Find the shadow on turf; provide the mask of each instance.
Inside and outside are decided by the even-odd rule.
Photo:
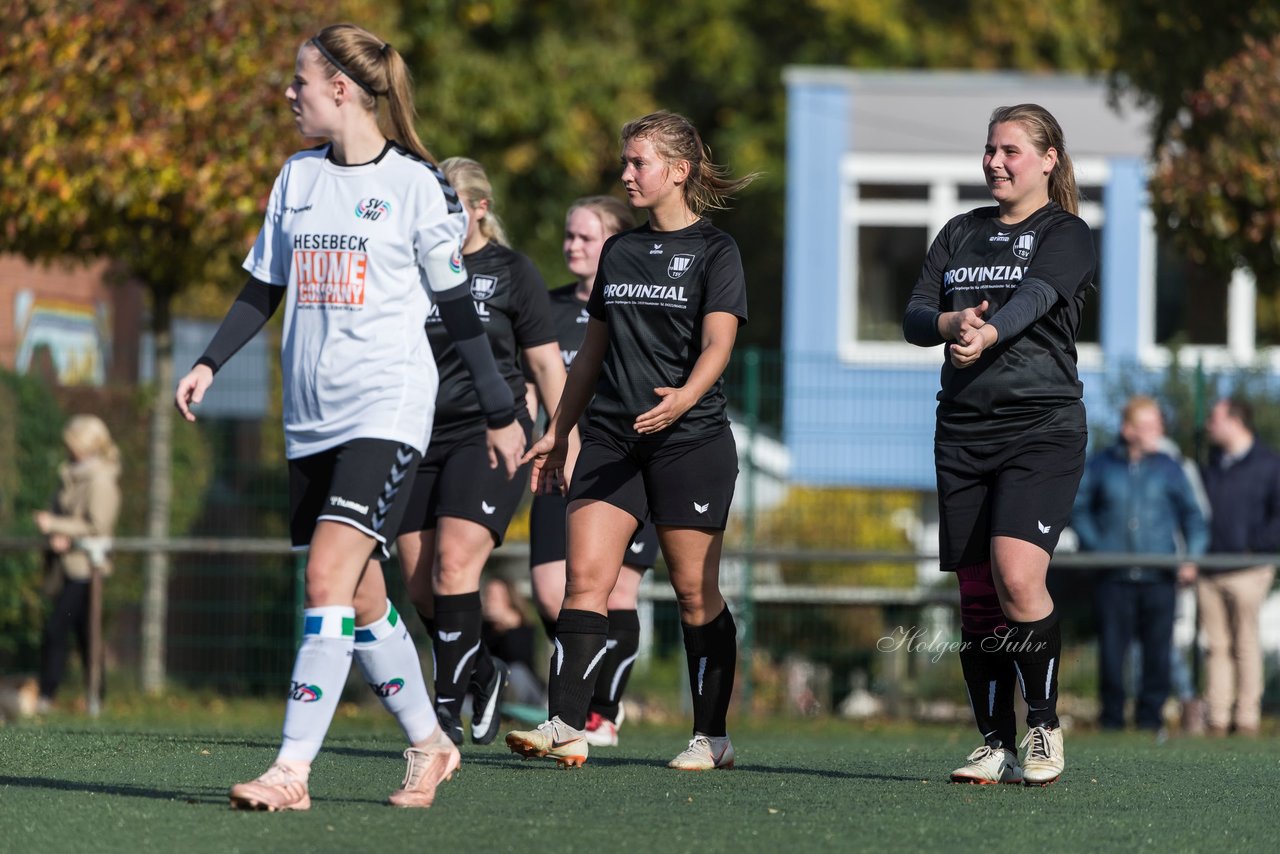
[[[198,791],[186,791],[162,790],[130,785],[89,783],[47,778],[30,777],[0,776],[0,786],[9,786],[102,794],[172,801],[177,800],[201,804],[226,803],[226,791],[220,788],[205,787]]]
[[[836,770],[762,765],[739,765],[735,769],[736,773],[750,774],[755,773],[811,776],[830,779],[849,779],[883,781],[894,781],[918,783],[921,778],[917,776],[849,772]],[[463,753],[463,767],[469,764],[492,766],[509,766],[519,770],[558,770],[550,760],[522,760],[509,754],[475,754]],[[631,757],[592,757],[588,761],[588,765],[598,767],[652,767],[667,771],[667,762],[660,759],[647,759]]]

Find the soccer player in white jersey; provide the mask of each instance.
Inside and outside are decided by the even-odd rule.
[[[640,623],[637,610],[640,584],[645,572],[655,564],[658,550],[657,537],[652,525],[642,525],[626,549],[622,570],[608,600],[609,633],[585,727],[586,739],[590,746],[616,746],[624,712],[622,696],[639,651]],[[633,212],[621,199],[604,195],[584,197],[574,201],[567,210],[563,247],[564,259],[575,280],[549,292],[561,357],[567,369],[582,346],[590,316],[587,306],[594,286],[601,251],[607,238],[635,226]],[[530,568],[534,602],[550,641],[554,642],[557,621],[565,593],[567,541],[566,536],[567,500],[558,490],[534,496],[530,514]],[[577,448],[573,446],[566,463],[570,478]],[[539,398],[531,385],[531,412],[537,412]],[[555,403],[540,401],[549,414],[555,411]]]
[[[648,224],[612,237],[605,245],[589,303],[587,332],[547,431],[525,457],[535,461],[530,481],[535,492],[558,488],[563,481],[571,433],[590,403],[587,428],[569,486],[567,591],[558,620],[549,683],[549,719],[534,730],[508,733],[507,746],[526,757],[550,756],[563,766],[582,765],[589,754],[584,729],[600,663],[607,652],[607,604],[630,540],[647,517],[655,526],[678,601],[693,696],[693,739],[669,766],[683,770],[728,769],[735,761],[725,722],[736,668],[736,627],[718,586],[720,553],[737,471],[737,454],[725,411],[722,378],[740,325],[747,319],[745,277],[736,243],[701,215],[709,208],[719,208],[755,176],[732,180],[711,158],[695,128],[683,116],[661,111],[630,122],[623,129],[622,183],[633,207],[647,211]]]
[[[290,468],[291,538],[296,548],[308,548],[303,640],[294,665],[279,755],[264,775],[230,789],[231,807],[272,811],[309,809],[309,771],[330,724],[354,657],[410,741],[405,778],[389,802],[402,807],[429,807],[438,785],[457,769],[460,754],[436,724],[413,642],[387,596],[380,563],[399,522],[418,460],[429,443],[436,368],[423,328],[433,299],[474,375],[490,429],[486,436],[495,460],[514,473],[526,441],[471,306],[460,252],[467,215],[414,131],[412,86],[403,60],[388,43],[357,26],[330,25],[298,49],[294,77],[285,93],[301,136],[329,141],[289,158],[274,184],[259,237],[243,265],[251,277],[198,363],[177,385],[175,405],[189,421],[220,367],[263,326],[282,300],[286,303],[282,347],[285,439]],[[385,100],[392,125],[385,134],[377,117]]]
[[[1078,217],[1078,190],[1060,125],[1043,106],[1024,104],[996,109],[990,117],[982,166],[995,205],[953,217],[933,242],[903,318],[905,339],[920,346],[945,345],[935,438],[940,517],[940,568],[957,573],[961,599],[963,673],[982,743],[950,777],[956,783],[1053,783],[1064,770],[1063,740],[1056,709],[1061,643],[1058,616],[1046,585],[1047,569],[1062,528],[1068,523],[1083,470],[1087,430],[1075,348],[1082,310],[1097,269],[1090,227]],[[1018,763],[1013,689],[1017,682],[1028,705],[1026,752]]]

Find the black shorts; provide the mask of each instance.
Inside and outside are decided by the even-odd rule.
[[[530,567],[547,563],[565,561],[567,556],[566,525],[568,500],[560,494],[534,496],[530,514]],[[622,564],[644,572],[655,565],[659,550],[659,546],[655,528],[651,525],[641,523],[629,545]]]
[[[353,440],[313,455],[289,461],[290,524],[291,543],[296,550],[310,545],[318,521],[331,520],[350,524],[378,541],[383,559],[389,557],[389,537],[397,530],[408,501],[420,455],[412,446],[389,440],[363,438]]]
[[[731,429],[726,425],[721,431],[708,435],[662,441],[623,440],[593,427],[586,430],[568,494],[569,502],[581,499],[604,501],[630,513],[641,523],[647,519],[654,525],[725,530],[738,471],[736,446]]]
[[[1074,500],[1083,473],[1087,438],[1085,433],[1051,432],[1027,434],[1004,444],[965,446],[935,445],[940,521],[940,565],[944,572],[990,560],[990,539],[995,536],[1005,536],[1033,543],[1052,555],[1063,528],[1070,522]]]
[[[457,437],[433,437],[420,464],[398,533],[403,534],[436,529],[438,517],[446,516],[470,520],[490,530],[496,545],[501,544],[512,517],[528,489],[528,465],[523,466],[508,480],[504,467],[490,468],[484,425]],[[524,429],[527,443],[531,437],[532,423],[527,417],[519,420]]]

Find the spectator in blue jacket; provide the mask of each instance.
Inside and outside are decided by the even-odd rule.
[[[1177,585],[1194,583],[1196,572],[1195,558],[1205,553],[1208,542],[1208,527],[1192,486],[1179,463],[1160,450],[1164,434],[1163,418],[1156,400],[1136,395],[1124,407],[1120,442],[1090,457],[1075,502],[1072,524],[1079,537],[1082,550],[1115,553],[1154,554],[1182,554],[1186,559],[1178,569],[1133,565],[1102,571],[1096,585],[1102,728],[1122,729],[1125,709],[1124,663],[1135,634],[1141,649],[1141,684],[1138,689],[1135,720],[1139,728],[1157,730],[1163,726],[1162,709],[1170,690],[1170,661]]]
[[[1212,511],[1211,551],[1216,554],[1226,553],[1259,555],[1256,565],[1229,569],[1206,566],[1198,583],[1197,598],[1201,625],[1207,640],[1205,701],[1210,735],[1224,735],[1231,731],[1246,736],[1257,734],[1263,689],[1262,653],[1259,641],[1261,607],[1271,589],[1276,569],[1269,557],[1280,551],[1280,456],[1254,437],[1251,408],[1246,401],[1225,398],[1214,405],[1206,421],[1206,436],[1215,448],[1201,474]]]

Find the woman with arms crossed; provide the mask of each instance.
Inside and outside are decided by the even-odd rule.
[[[531,480],[535,493],[559,487],[563,479],[570,434],[591,401],[587,428],[568,492],[568,561],[565,599],[559,615],[549,678],[549,720],[530,731],[508,733],[507,746],[526,757],[550,756],[564,767],[584,764],[588,751],[584,729],[609,630],[608,605],[630,540],[647,517],[654,524],[677,596],[693,692],[693,739],[670,766],[688,771],[733,767],[734,757],[725,722],[736,666],[736,628],[718,586],[720,553],[737,471],[737,456],[720,385],[739,327],[747,318],[744,274],[735,242],[701,216],[707,208],[717,208],[755,177],[732,180],[712,161],[695,128],[682,116],[660,111],[628,123],[623,129],[623,184],[632,205],[649,213],[647,225],[615,236],[606,243],[588,306],[591,320],[548,431],[525,457],[535,459]]]
[[[303,640],[296,657],[278,758],[262,776],[231,788],[231,807],[272,811],[309,809],[308,776],[337,706],[354,656],[410,740],[406,778],[389,800],[395,806],[426,807],[460,762],[457,750],[441,731],[431,710],[415,647],[387,598],[380,565],[404,508],[415,467],[428,442],[435,394],[422,395],[422,382],[435,386],[435,366],[423,328],[433,298],[482,389],[492,451],[514,473],[525,436],[471,306],[460,254],[467,214],[414,132],[412,91],[406,66],[395,49],[364,29],[344,24],[327,27],[299,48],[294,78],[285,93],[302,136],[330,141],[289,158],[273,186],[262,229],[244,264],[251,277],[201,358],[177,386],[175,405],[189,421],[220,367],[263,326],[282,300],[286,302],[282,347],[285,439],[290,470],[291,538],[296,548],[308,548]],[[383,134],[376,110],[385,98],[396,139]]]
[[[1046,586],[1047,567],[1063,526],[1068,523],[1084,464],[1086,424],[1075,346],[1086,295],[1093,283],[1096,261],[1089,226],[1079,218],[1076,179],[1058,122],[1040,105],[1026,104],[995,109],[989,122],[982,170],[996,205],[954,217],[935,238],[907,307],[903,328],[907,341],[922,346],[946,345],[934,438],[940,512],[940,568],[957,573],[961,595],[962,669],[983,744],[951,776],[952,782],[1049,784],[1057,780],[1064,767],[1063,741],[1056,710],[1061,645],[1058,618]],[[1016,680],[1028,705],[1026,753],[1018,763],[1013,690]]]

